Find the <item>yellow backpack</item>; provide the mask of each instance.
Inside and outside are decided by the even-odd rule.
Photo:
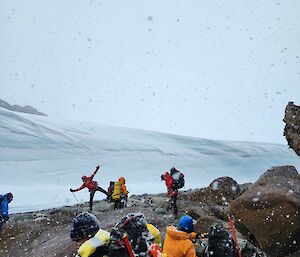
[[[78,256],[83,257],[89,257],[95,253],[97,249],[97,248],[101,247],[106,246],[108,247],[109,241],[110,233],[104,230],[100,229],[93,238],[90,239],[82,244],[78,250]]]
[[[114,184],[114,188],[112,196],[113,201],[114,200],[120,200],[120,199],[122,195],[122,185],[120,181],[116,181]]]

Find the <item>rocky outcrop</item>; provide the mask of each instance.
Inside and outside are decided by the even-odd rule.
[[[211,182],[211,184],[207,187],[199,190],[195,190],[187,193],[184,197],[188,197],[188,198],[198,202],[203,203],[214,205],[227,205],[241,194],[241,190],[239,184],[233,179],[229,177],[220,177]]]
[[[285,136],[288,143],[289,147],[293,149],[298,156],[300,156],[300,106],[294,105],[294,103],[293,102],[289,102],[285,110],[285,116],[283,120],[286,124],[284,130],[284,136]]]
[[[250,240],[272,256],[277,257],[291,255],[300,249],[300,177],[294,166],[283,166],[281,167],[274,167],[263,174],[252,187],[230,204],[230,209],[236,218],[236,225],[239,231]]]
[[[11,105],[5,101],[1,99],[0,100],[0,107],[4,108],[8,110],[18,112],[31,114],[36,115],[47,116],[47,115],[30,106]]]

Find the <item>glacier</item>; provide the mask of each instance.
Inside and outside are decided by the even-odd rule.
[[[81,186],[81,176],[91,174],[98,163],[101,167],[95,178],[101,187],[107,189],[110,181],[115,181],[121,176],[125,177],[130,194],[154,193],[165,192],[165,185],[160,180],[160,174],[174,166],[185,174],[186,184],[184,190],[208,186],[211,181],[220,176],[229,176],[233,178],[239,183],[253,182],[265,171],[272,166],[285,165],[294,165],[298,170],[300,166],[300,158],[285,145],[254,142],[241,142],[203,139],[128,128],[113,127],[97,123],[56,120],[47,117],[16,113],[0,108],[0,193],[13,192],[14,200],[11,205],[11,211],[15,213],[75,204],[76,200],[68,188]],[[85,189],[75,194],[79,202],[89,201],[89,192]],[[94,195],[96,200],[104,199],[104,195],[98,192]]]

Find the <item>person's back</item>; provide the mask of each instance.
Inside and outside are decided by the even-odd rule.
[[[167,254],[168,257],[196,257],[196,254],[195,249],[192,242],[189,238],[189,237],[188,233],[181,231],[177,230],[174,226],[169,226],[171,227],[167,227],[166,236],[166,238],[164,242],[163,253]]]
[[[110,233],[104,230],[100,229],[93,238],[90,239],[82,244],[78,250],[78,255],[81,257],[94,257],[107,256],[108,254],[108,245],[109,241]]]
[[[222,223],[219,223],[212,226],[211,227],[209,231],[208,238],[208,250],[209,256],[216,257],[238,257],[238,253],[232,238]]]
[[[122,185],[120,181],[116,181],[114,184],[113,192],[112,194],[112,198],[115,202],[115,200],[120,200],[120,199],[122,195]]]
[[[13,196],[12,193],[8,193],[4,195],[0,195],[0,229],[1,229],[3,225],[9,218],[9,203],[13,200]]]
[[[73,220],[73,225],[71,229],[70,236],[72,240],[78,242],[83,243],[78,250],[78,257],[105,257],[108,253],[108,246],[110,234],[106,231],[101,229],[99,222],[95,216],[87,212],[83,212],[75,217]]]
[[[127,188],[125,182],[125,178],[124,177],[120,177],[119,180],[120,184],[121,182],[122,195],[123,197],[127,197],[129,192],[128,193]]]
[[[163,253],[168,255],[166,256],[171,257],[196,257],[196,253],[195,248],[190,238],[190,233],[193,232],[193,222],[191,217],[187,215],[181,217],[178,224],[178,230],[177,228],[173,226],[167,227],[166,236],[166,238],[164,242]]]
[[[141,213],[129,213],[120,220],[114,227],[111,232],[110,238],[109,257],[128,257],[129,252],[134,252],[135,256],[144,257],[149,256],[149,252],[154,242],[154,238],[150,231],[148,230],[147,226],[147,222],[145,216]],[[125,243],[124,236],[126,236],[129,241],[129,244]]]

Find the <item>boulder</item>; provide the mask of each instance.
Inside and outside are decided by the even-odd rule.
[[[239,184],[233,179],[230,177],[220,177],[216,179],[209,185],[209,188],[213,190],[214,192],[214,194],[218,195],[223,202],[225,197],[227,201],[233,200],[239,196],[241,192]]]
[[[212,213],[209,207],[209,206],[204,205],[200,206],[201,205],[197,206],[194,206],[187,210],[187,214],[191,216],[196,222],[194,226],[195,232],[199,233],[203,233],[208,232],[210,227],[214,224],[219,222],[221,220],[217,217],[215,217],[214,213]]]
[[[238,183],[233,179],[229,177],[219,177],[212,182],[208,187],[197,190],[195,190],[188,192],[184,195],[179,197],[191,201],[196,201],[201,204],[204,203],[211,205],[218,205],[225,206],[238,197],[241,193],[240,187]]]
[[[289,102],[285,110],[285,116],[283,120],[286,124],[284,130],[284,136],[285,136],[288,143],[289,147],[293,149],[298,156],[300,156],[300,106],[294,105],[294,103],[293,102]]]
[[[274,167],[266,172],[257,180],[255,184],[234,201],[230,205],[230,209],[236,219],[236,226],[243,235],[270,255],[278,257],[292,254],[300,249],[300,177],[294,166],[282,166],[280,167]]]

